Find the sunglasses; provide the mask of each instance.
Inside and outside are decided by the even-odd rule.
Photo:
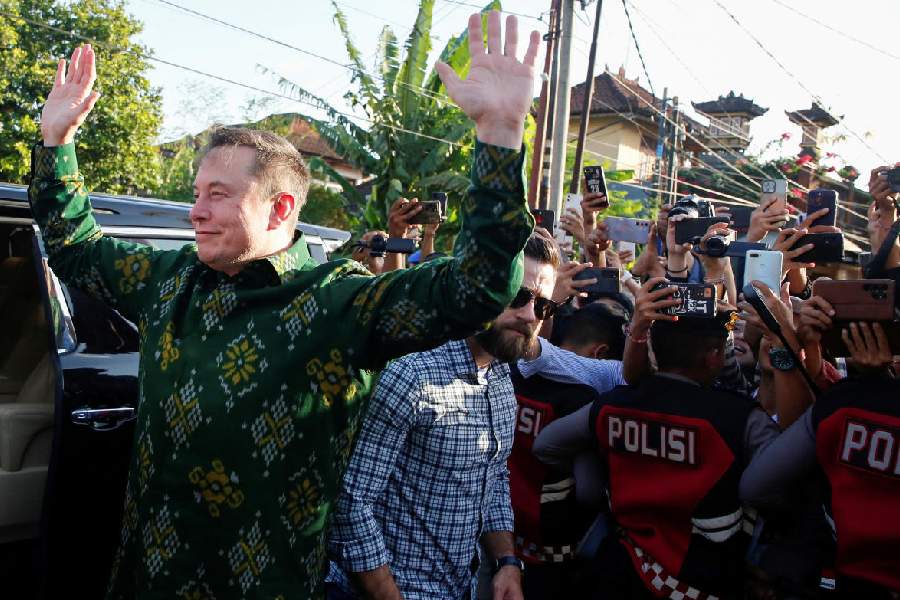
[[[557,303],[549,299],[539,296],[535,291],[525,288],[521,288],[516,295],[510,304],[510,308],[517,309],[523,307],[533,300],[534,302],[534,310],[536,318],[540,320],[545,320],[551,317],[556,311],[562,303]]]

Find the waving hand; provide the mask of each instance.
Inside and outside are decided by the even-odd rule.
[[[501,50],[501,34],[500,15],[496,10],[488,14],[488,30],[487,53],[484,48],[480,13],[469,17],[468,30],[471,66],[467,79],[463,80],[445,63],[437,63],[436,68],[450,96],[476,124],[477,136],[482,142],[517,149],[521,146],[524,127],[524,120],[533,100],[533,94],[536,56],[540,42],[540,33],[532,31],[524,59],[520,62],[516,57],[518,42],[517,19],[511,15],[507,17],[505,47]]]
[[[67,68],[64,58],[59,61],[53,87],[46,101],[42,113],[41,128],[45,147],[56,146],[72,142],[79,126],[83,123],[99,97],[101,93],[92,90],[96,75],[95,55],[91,44],[78,47],[73,52]]]

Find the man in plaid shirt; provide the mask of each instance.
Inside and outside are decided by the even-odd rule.
[[[409,355],[392,362],[381,375],[342,484],[328,544],[332,559],[329,598],[420,599],[474,599],[475,574],[481,559],[479,539],[494,560],[493,597],[498,600],[521,600],[521,562],[515,557],[507,459],[511,451],[517,406],[507,363],[519,359],[536,339],[542,320],[550,316],[557,306],[551,300],[559,254],[553,242],[534,234],[525,245],[525,274],[522,287],[513,302],[485,331],[467,339],[451,341],[433,350]]]

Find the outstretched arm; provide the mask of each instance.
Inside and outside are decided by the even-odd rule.
[[[68,64],[63,60],[59,61],[53,86],[42,111],[41,124],[43,142],[33,149],[29,196],[34,217],[40,229],[51,267],[61,279],[108,303],[136,322],[143,302],[154,295],[147,293],[151,275],[162,255],[174,256],[178,253],[160,253],[147,246],[127,243],[103,237],[92,215],[92,210],[76,158],[73,142],[76,132],[101,95],[92,89],[96,78],[95,54],[90,44],[75,49]]]
[[[540,37],[534,31],[523,62],[516,59],[517,41],[515,17],[508,18],[505,52],[501,51],[499,12],[489,13],[487,53],[482,44],[481,15],[473,15],[468,22],[472,64],[468,77],[463,81],[444,63],[436,66],[450,96],[475,123],[478,141],[475,148],[469,193],[461,204],[462,227],[456,241],[453,259],[432,261],[416,269],[389,273],[376,279],[350,277],[332,286],[334,307],[344,298],[351,318],[362,325],[358,341],[365,346],[354,354],[358,366],[374,367],[393,357],[438,345],[451,338],[460,339],[475,333],[507,307],[521,285],[523,266],[521,251],[534,225],[525,203],[522,141],[525,118],[532,101],[534,62]]]

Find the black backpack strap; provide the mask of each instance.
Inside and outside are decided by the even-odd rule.
[[[900,234],[900,219],[897,219],[892,225],[886,237],[875,255],[865,269],[865,278],[870,279],[874,279],[878,278],[884,274],[887,260],[894,245]]]

